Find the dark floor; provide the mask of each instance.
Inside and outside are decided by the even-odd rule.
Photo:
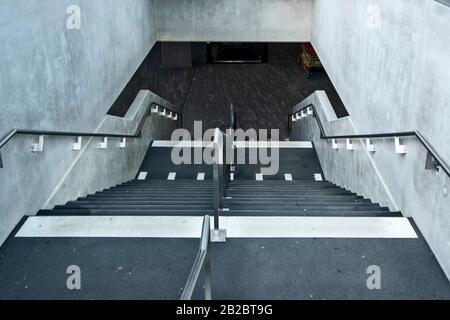
[[[230,239],[225,243],[212,244],[213,299],[307,299],[450,299],[450,285],[424,240],[420,239]],[[0,248],[0,299],[178,299],[193,263],[198,247],[198,239],[132,239],[54,238],[29,239],[12,237]],[[66,270],[71,264],[81,267],[81,290],[68,291],[66,284],[67,277]],[[366,285],[368,276],[367,269],[371,264],[381,267],[381,290],[369,290]],[[200,277],[194,298],[203,300],[202,291],[203,279]]]
[[[257,299],[296,299],[331,300],[354,299],[359,300],[376,299],[450,299],[450,284],[432,254],[424,239],[418,239],[229,239],[226,244],[214,244],[212,260],[214,291],[214,298],[238,300]],[[366,283],[368,277],[367,268],[373,264],[381,268],[381,290],[368,290]]]
[[[194,120],[202,120],[205,129],[215,127],[226,129],[229,124],[229,111],[230,103],[234,104],[238,119],[238,127],[245,129],[253,128],[258,129],[280,129],[280,139],[287,139],[287,116],[294,106],[316,90],[325,90],[328,94],[338,116],[346,116],[346,110],[333,85],[325,72],[318,72],[310,79],[306,79],[303,71],[297,62],[297,58],[300,48],[300,44],[269,44],[269,63],[253,65],[210,65],[202,63],[201,54],[198,46],[193,50],[194,60],[199,61],[193,68],[181,69],[164,69],[161,65],[160,44],[156,44],[122,94],[110,110],[110,114],[123,116],[136,95],[139,89],[149,89],[176,105],[183,107],[184,115],[184,126],[192,131]]]
[[[12,236],[0,249],[0,300],[14,300],[81,299],[85,300],[98,299],[106,300],[113,299],[164,299],[177,300],[180,296],[194,261],[198,248],[198,240],[192,239],[140,239],[48,238],[16,238]],[[66,283],[69,276],[66,272],[68,267],[74,265],[79,266],[81,270],[81,290],[68,290]]]

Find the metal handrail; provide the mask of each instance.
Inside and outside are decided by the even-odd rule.
[[[180,300],[191,300],[194,291],[197,284],[198,279],[202,270],[204,270],[205,274],[205,300],[211,300],[212,296],[211,275],[211,268],[209,252],[210,240],[210,216],[206,215],[203,220],[202,232],[200,242],[200,247],[196,257],[195,261],[183,290]]]
[[[363,139],[378,138],[401,137],[416,137],[421,143],[429,153],[436,163],[437,167],[441,167],[448,177],[450,177],[450,168],[444,160],[436,151],[433,147],[422,134],[418,131],[395,132],[389,133],[362,134],[352,135],[342,135],[328,136],[325,131],[319,116],[318,115],[317,110],[314,104],[310,104],[295,112],[288,115],[289,123],[289,131],[290,129],[290,125],[292,120],[292,116],[297,114],[309,108],[313,108],[313,113],[319,127],[320,131],[320,138],[324,140],[328,140],[351,139]]]
[[[219,218],[220,212],[223,207],[224,187],[223,182],[224,178],[223,169],[223,154],[223,144],[220,143],[220,137],[224,138],[224,133],[218,128],[215,129],[213,145],[214,143],[214,154],[215,160],[213,164],[213,190],[214,196],[213,200],[214,216],[214,230],[219,230]]]
[[[0,143],[0,151],[13,137],[17,135],[22,135],[55,136],[78,137],[92,137],[115,138],[124,138],[129,139],[140,138],[145,122],[147,118],[151,113],[153,107],[156,106],[160,107],[171,112],[177,116],[178,120],[182,121],[182,114],[171,110],[169,108],[160,106],[154,103],[152,103],[147,109],[139,124],[138,128],[134,134],[121,134],[99,133],[73,132],[56,131],[40,130],[16,129],[11,130],[8,134],[1,138]],[[3,168],[3,164],[2,157],[0,152],[0,168]]]

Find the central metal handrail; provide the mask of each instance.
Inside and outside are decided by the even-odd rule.
[[[436,168],[441,168],[450,178],[450,167],[427,140],[419,131],[394,132],[388,133],[363,134],[351,135],[337,135],[331,136],[327,135],[325,131],[319,116],[318,115],[317,110],[314,104],[310,104],[293,113],[288,114],[289,124],[288,130],[291,131],[291,125],[292,117],[296,115],[296,114],[300,114],[307,109],[312,108],[314,116],[317,122],[320,132],[320,138],[324,140],[354,139],[388,138],[403,137],[416,137],[429,153],[434,161]]]
[[[214,196],[213,200],[214,218],[214,226],[213,241],[217,241],[222,242],[226,241],[226,230],[220,230],[220,214],[225,211],[224,204],[224,199],[226,196],[230,180],[231,172],[233,145],[233,140],[231,132],[235,132],[236,128],[236,116],[233,104],[230,104],[230,121],[229,130],[227,133],[223,132],[218,128],[215,129],[213,142],[214,148],[213,179],[213,188]]]
[[[211,300],[212,296],[211,273],[211,266],[209,253],[210,241],[210,216],[206,215],[203,220],[202,232],[200,242],[200,247],[188,278],[183,290],[180,300],[191,300],[194,291],[198,281],[201,272],[203,269],[205,276],[205,300]]]
[[[139,124],[134,134],[119,134],[103,133],[81,132],[73,132],[57,131],[41,130],[19,129],[14,129],[0,139],[0,151],[14,136],[19,135],[53,136],[76,137],[93,137],[112,138],[133,139],[141,137],[142,130],[144,126],[148,116],[152,113],[152,109],[157,108],[159,113],[159,107],[170,112],[175,116],[176,116],[176,120],[180,120],[182,124],[182,114],[171,110],[172,109],[153,103],[148,106],[146,111]],[[3,165],[1,153],[0,154],[0,168],[3,168]]]
[[[220,129],[216,128],[215,130],[213,143],[214,147],[213,179],[213,189],[214,197],[213,201],[214,217],[214,229],[217,233],[220,230],[219,219],[220,214],[223,210],[223,200],[226,195],[228,185],[229,177],[228,170],[229,172],[229,165],[226,161],[227,147],[228,135],[222,132]]]

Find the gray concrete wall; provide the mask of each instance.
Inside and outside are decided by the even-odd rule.
[[[450,92],[447,87],[450,82],[450,69],[445,66],[450,57],[450,8],[431,0],[396,1],[380,0],[339,0],[335,1],[317,0],[313,2],[312,17],[312,42],[350,114],[356,132],[363,133],[393,132],[419,130],[446,161],[450,163],[450,114],[448,110],[450,103]],[[448,277],[450,278],[450,201],[448,195],[450,181],[442,171],[438,173],[425,170],[426,152],[414,138],[406,140],[409,150],[407,155],[403,156],[393,153],[393,141],[377,142],[377,151],[371,158],[397,206],[406,216],[413,217],[437,257]],[[338,169],[333,179],[340,179],[345,184],[356,177],[366,182],[367,176],[356,163],[348,162],[354,175],[347,175],[349,168],[345,171],[345,176],[339,177]],[[369,190],[370,197],[378,198],[376,190]]]
[[[0,5],[0,36],[1,42],[0,75],[0,137],[13,128],[30,128],[37,129],[86,131],[95,129],[133,74],[155,43],[156,35],[153,17],[153,0],[1,0]],[[70,15],[66,12],[69,5],[78,5],[81,10],[81,29],[69,30],[66,26],[66,22]]]
[[[15,128],[90,132],[110,129],[119,132],[132,130],[139,116],[128,119],[111,119],[106,113],[156,41],[156,34],[153,16],[154,0],[2,0],[0,4],[0,137]],[[44,153],[30,154],[30,146],[37,138],[29,136],[16,136],[2,151],[5,168],[0,170],[0,243],[2,243],[23,215],[32,215],[42,208],[64,203],[81,195],[119,183],[132,178],[147,146],[153,138],[163,138],[168,136],[174,124],[167,120],[150,119],[146,125],[144,138],[134,142],[130,141],[127,149],[117,149],[117,141],[111,141],[112,146],[107,150],[99,150],[94,147],[99,140],[85,141],[84,151],[76,152],[71,150],[73,139],[46,137]],[[81,10],[81,29],[69,30],[66,25],[68,17],[67,8],[71,5],[78,5]],[[150,94],[141,105],[146,104],[149,99],[167,103]]]
[[[43,153],[30,153],[30,146],[37,138],[32,136],[17,136],[5,146],[2,153],[5,168],[0,169],[0,245],[5,239],[24,215],[34,215],[41,209],[48,209],[94,192],[134,179],[151,141],[157,139],[170,139],[172,131],[176,128],[178,122],[156,115],[151,115],[146,121],[143,129],[141,138],[126,140],[126,149],[119,148],[120,139],[109,139],[107,149],[98,149],[99,138],[84,138],[81,151],[73,151],[72,146],[75,139],[68,137],[46,137]],[[124,119],[106,115],[93,132],[127,134],[134,134],[148,108],[153,102],[174,110],[174,106],[149,91],[141,91],[136,98]]]
[[[157,36],[160,41],[241,41],[256,42],[260,41],[275,42],[291,42],[310,41],[310,11],[313,0],[155,0],[155,6],[157,30]]]

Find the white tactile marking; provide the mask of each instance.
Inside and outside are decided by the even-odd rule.
[[[236,180],[235,179],[234,173],[230,173],[230,180],[232,181]]]
[[[138,180],[146,180],[148,173],[149,172],[140,172],[138,178]]]
[[[256,181],[263,181],[264,179],[263,174],[256,174]]]
[[[170,172],[172,173],[169,173],[167,180],[169,181],[173,181],[176,180],[176,173],[174,172]]]
[[[285,181],[293,181],[293,179],[292,174],[285,174]]]
[[[281,148],[286,149],[284,148],[293,149],[312,149],[313,147],[312,142],[308,141],[237,141],[233,143],[236,148]]]
[[[197,178],[198,181],[202,181],[205,180],[205,173],[198,173]]]
[[[220,221],[221,227],[227,230],[227,237],[234,238],[417,238],[416,234],[407,218],[361,217],[222,217]]]
[[[318,173],[313,175],[315,176],[314,177],[315,181],[323,181],[323,179],[322,174]]]
[[[71,237],[103,238],[105,237],[118,238],[196,238],[200,236],[203,217],[158,217],[116,216],[112,217],[102,216],[73,216],[71,217],[30,217],[16,235],[16,237]]]
[[[227,230],[227,237],[232,238],[410,238],[415,239],[417,235],[407,218],[362,217],[236,217],[222,216],[220,222],[222,228]],[[200,238],[203,217],[181,216],[116,216],[112,217],[102,216],[39,216],[35,217],[29,217],[15,237],[76,238],[80,237],[93,238]],[[213,217],[211,217],[211,225],[213,225]]]

